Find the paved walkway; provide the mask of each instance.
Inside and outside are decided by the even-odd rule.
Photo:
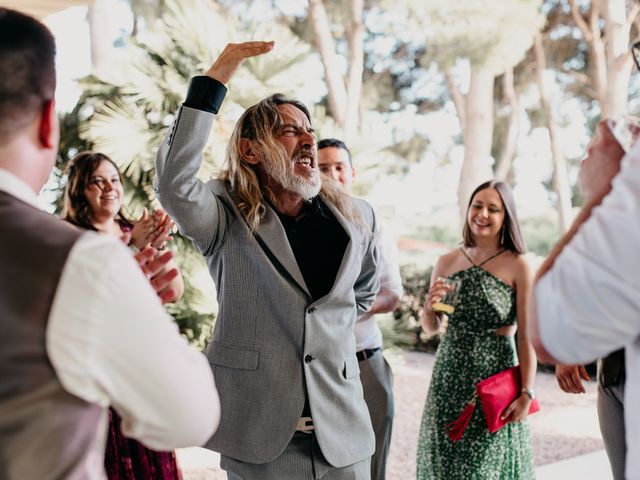
[[[587,385],[587,394],[569,396],[558,388],[554,376],[549,374],[537,374],[536,389],[541,405],[541,411],[530,417],[537,476],[538,480],[566,480],[574,478],[608,480],[611,476],[598,427],[595,404],[596,385],[592,382]],[[388,480],[410,480],[415,478],[415,457],[419,424],[431,374],[434,359],[434,355],[412,352],[399,352],[387,355],[395,374],[394,387],[396,402],[396,415],[387,475]],[[221,480],[227,478],[219,467],[219,455],[203,449],[193,448],[178,451],[178,458],[186,480]]]

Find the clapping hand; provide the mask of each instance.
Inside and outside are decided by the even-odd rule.
[[[169,215],[163,210],[159,209],[153,212],[154,222],[156,226],[153,239],[151,241],[151,246],[159,250],[164,249],[168,241],[172,240],[172,237],[170,233],[175,224]]]
[[[157,249],[163,249],[167,241],[172,239],[170,232],[174,225],[172,219],[161,209],[155,210],[151,216],[145,207],[140,218],[135,224],[131,232],[131,243],[140,250],[149,244]]]
[[[165,270],[166,265],[172,260],[173,256],[172,252],[168,251],[158,256],[157,250],[151,247],[146,247],[134,255],[142,270],[149,280],[151,285],[158,295],[163,304],[174,301],[177,295],[175,291],[170,287],[170,283],[180,274],[177,268],[172,268],[166,271]]]

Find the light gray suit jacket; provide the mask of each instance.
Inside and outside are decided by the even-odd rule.
[[[327,295],[314,302],[304,281],[283,228],[275,212],[270,207],[255,233],[251,232],[236,207],[233,194],[222,181],[201,182],[195,178],[216,115],[182,106],[171,132],[157,154],[157,191],[161,204],[205,257],[217,289],[219,311],[212,338],[206,352],[213,370],[222,407],[220,427],[205,447],[248,463],[266,463],[279,456],[292,438],[303,409],[306,387],[318,442],[326,459],[337,468],[371,457],[375,443],[367,407],[363,399],[353,329],[358,311],[366,311],[374,300],[378,287],[374,250],[375,217],[371,206],[363,200],[353,200],[367,223],[368,229],[359,228],[345,219],[333,205],[327,204],[350,238],[333,287]]]

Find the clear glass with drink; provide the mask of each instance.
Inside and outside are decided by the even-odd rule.
[[[437,280],[443,283],[448,287],[448,291],[441,301],[433,304],[432,309],[437,312],[444,313],[449,315],[453,313],[458,302],[459,293],[462,285],[462,281],[439,276],[438,275]]]

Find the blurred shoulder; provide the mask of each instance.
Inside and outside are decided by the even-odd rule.
[[[463,255],[459,248],[455,248],[439,257],[437,261],[436,260],[436,265],[440,271],[453,273],[454,270],[458,270],[460,268],[456,268],[459,264],[463,256]]]

